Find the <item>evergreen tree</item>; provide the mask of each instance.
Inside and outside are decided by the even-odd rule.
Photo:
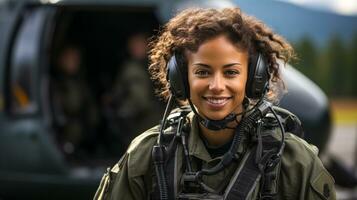
[[[345,87],[349,90],[348,91],[349,96],[357,97],[357,52],[357,32],[355,32],[354,35],[349,43],[348,48],[347,58],[348,64],[348,71],[347,76],[348,82],[347,82]]]
[[[310,37],[306,36],[305,36],[295,44],[295,49],[298,59],[296,64],[295,62],[295,67],[304,74],[315,82],[317,81],[316,73],[317,69],[317,60],[318,52],[313,42]]]
[[[322,85],[328,94],[334,96],[343,95],[346,93],[346,89],[342,87],[347,83],[346,74],[348,74],[348,63],[346,60],[346,51],[342,41],[338,35],[333,35],[327,44],[327,46],[320,57],[319,68],[318,72],[321,80]]]
[[[331,69],[330,68],[329,61],[326,48],[322,49],[321,49],[318,57],[316,73],[316,81],[323,91],[324,91],[329,97],[331,92],[329,86],[329,79],[328,75],[329,75]]]

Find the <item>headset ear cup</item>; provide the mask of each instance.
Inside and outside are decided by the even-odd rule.
[[[167,65],[167,80],[169,83],[169,88],[173,96],[179,100],[185,100],[189,98],[188,86],[187,79],[187,75],[184,70],[184,66],[179,66],[183,64],[179,62],[178,63],[177,56],[173,55],[170,59]]]
[[[253,56],[253,57],[249,63],[248,70],[248,78],[246,88],[246,96],[249,98],[254,99],[258,99],[262,97],[265,94],[268,87],[269,79],[268,67],[266,63],[266,62],[261,54],[256,55],[258,56]]]

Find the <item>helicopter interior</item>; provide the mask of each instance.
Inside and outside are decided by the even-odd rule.
[[[147,40],[159,27],[159,22],[152,8],[91,8],[71,7],[60,10],[55,17],[56,21],[52,39],[49,75],[50,79],[49,85],[51,126],[53,130],[56,144],[67,160],[73,164],[91,164],[96,165],[115,160],[125,151],[129,143],[136,135],[158,123],[161,117],[161,112],[156,112],[163,109],[163,104],[153,94],[152,83],[147,81],[148,80],[146,51],[140,50],[142,39]],[[145,53],[144,58],[136,55],[141,53]],[[134,43],[135,47],[130,47],[130,43]]]

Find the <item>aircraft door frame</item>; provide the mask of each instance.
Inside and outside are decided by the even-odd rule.
[[[56,147],[54,140],[49,133],[48,120],[44,114],[44,98],[45,92],[46,76],[43,70],[48,62],[49,37],[53,29],[53,25],[56,8],[48,6],[23,6],[21,21],[18,26],[14,35],[13,41],[7,50],[9,51],[9,58],[6,72],[5,91],[5,101],[6,119],[0,134],[0,171],[8,171],[8,174],[20,172],[33,173],[39,174],[44,173],[65,173],[66,168],[62,155]]]
[[[6,89],[5,84],[7,79],[6,74],[8,63],[11,45],[13,43],[14,35],[19,25],[21,17],[21,12],[23,8],[23,4],[20,3],[13,6],[7,5],[2,5],[0,8],[0,46],[0,79],[1,83],[0,92],[0,116],[2,117],[5,112],[5,93]]]

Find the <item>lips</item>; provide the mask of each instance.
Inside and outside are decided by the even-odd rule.
[[[203,97],[206,101],[208,105],[212,108],[217,109],[221,108],[228,102],[231,97]]]

